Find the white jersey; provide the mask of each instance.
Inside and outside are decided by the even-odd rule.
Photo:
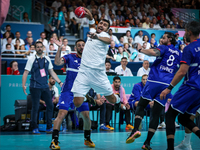
[[[110,44],[107,44],[97,39],[91,39],[89,36],[88,38],[83,51],[81,61],[81,65],[94,69],[103,70],[105,70],[105,61],[108,50],[108,45]],[[110,38],[110,37],[106,32],[102,32],[99,34],[97,34],[97,36],[102,37],[106,37]],[[93,27],[92,29],[91,27],[90,32],[95,33],[96,31]]]

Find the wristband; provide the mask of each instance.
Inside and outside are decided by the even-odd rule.
[[[172,90],[174,87],[171,83],[167,88],[167,89]]]
[[[60,85],[62,83],[61,80],[58,84]]]
[[[95,24],[95,21],[93,17],[93,20],[89,20],[89,24],[91,25]]]
[[[137,50],[140,52],[142,49]]]

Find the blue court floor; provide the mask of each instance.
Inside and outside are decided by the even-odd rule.
[[[129,132],[105,132],[93,131],[91,138],[94,143],[96,144],[96,148],[89,148],[84,145],[83,131],[76,131],[74,132],[60,133],[59,139],[60,143],[60,146],[62,150],[66,150],[70,149],[75,150],[87,150],[91,149],[100,150],[140,150],[147,135],[147,131],[141,131],[142,135],[140,138],[136,139],[134,143],[128,144],[125,143],[125,141]],[[0,136],[0,150],[49,150],[49,146],[51,141],[51,134],[47,134],[43,133],[40,135],[33,135],[29,132],[24,133],[18,132],[8,132],[6,133],[2,133]],[[158,130],[152,140],[152,144],[151,145],[153,150],[166,150],[166,134],[165,130]],[[184,130],[177,130],[175,138],[175,145],[178,145],[183,140],[184,136]],[[193,133],[192,137],[191,142],[193,150],[198,150],[200,149],[200,145],[199,143],[200,141]]]

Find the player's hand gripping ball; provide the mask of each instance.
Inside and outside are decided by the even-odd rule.
[[[75,10],[75,15],[79,18],[84,18],[85,16],[85,11],[83,7],[77,7]]]

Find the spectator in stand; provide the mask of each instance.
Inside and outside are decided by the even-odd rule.
[[[157,46],[158,44],[155,38],[156,38],[156,37],[155,33],[152,33],[151,36],[151,40],[153,38],[155,41],[154,45]],[[149,42],[150,42],[150,41],[149,40]]]
[[[35,45],[31,45],[30,48],[30,50],[35,50]]]
[[[128,55],[128,59],[131,55],[131,53],[129,48],[129,44],[128,43],[124,43],[124,53],[125,51]]]
[[[114,44],[119,44],[119,42],[118,38],[114,35],[113,36],[113,32],[111,28],[110,28],[108,32],[108,34],[109,34],[111,39],[116,43]]]
[[[49,55],[54,55],[55,56],[57,51],[54,47],[53,43],[52,45],[51,43],[49,46],[49,52],[48,50],[49,54],[48,52]]]
[[[128,58],[126,59],[129,60],[128,57],[128,53],[126,52],[124,52],[123,47],[119,46],[118,49],[118,53],[116,57],[116,62],[121,62],[121,59],[124,57]]]
[[[106,61],[105,64],[106,72],[115,72],[112,68],[111,70],[111,65],[110,61]]]
[[[179,33],[175,33],[175,35],[176,43],[175,48],[179,49],[179,48],[182,43],[182,42],[179,38]]]
[[[20,40],[20,46],[23,45],[25,45],[24,40],[19,37],[21,36],[19,31],[18,30],[15,34],[15,36],[16,38],[12,40],[13,46],[15,44],[15,40],[18,39]]]
[[[150,71],[149,65],[149,61],[148,60],[144,60],[143,63],[142,67],[140,68],[139,69],[137,73],[137,76],[143,76],[144,74],[148,75]]]
[[[42,42],[45,47],[48,47],[48,41],[44,38],[46,38],[46,33],[45,32],[41,32],[40,35],[40,39],[36,40]]]
[[[134,20],[139,19],[137,12],[138,11],[134,11],[133,14],[133,18]]]
[[[140,21],[141,20],[137,19],[135,21],[135,27],[139,27]]]
[[[66,31],[65,30],[65,21],[66,19],[64,14],[67,10],[65,6],[63,6],[62,5],[61,10],[58,15],[57,31],[58,29],[60,32],[60,36],[65,36]]]
[[[119,75],[128,76],[133,76],[132,72],[131,71],[127,66],[128,62],[127,60],[129,60],[125,57],[124,56],[121,60],[121,65],[120,65],[115,68],[115,72]]]
[[[109,20],[109,21],[112,27],[113,22],[116,22],[115,16],[116,15],[112,14]]]
[[[23,14],[23,20],[22,18],[21,22],[31,22],[31,19],[29,19],[28,14],[29,13],[25,12]]]
[[[134,39],[135,43],[140,43],[142,46],[143,42],[143,31],[141,30],[139,31],[137,36],[135,36],[135,41]]]
[[[132,45],[134,42],[133,43],[133,38],[131,37],[129,37],[128,40],[129,47],[132,47]]]
[[[130,109],[135,110],[136,110],[136,108],[140,99],[143,89],[147,81],[148,75],[145,74],[143,75],[142,76],[141,82],[134,84],[134,87],[133,87],[131,95],[128,101],[130,106]],[[146,110],[148,110],[153,107],[153,100],[151,103],[150,101],[146,108]]]
[[[62,5],[61,1],[59,0],[55,0],[52,4],[51,6],[54,11],[58,11],[59,9]]]
[[[158,22],[161,28],[162,27],[163,29],[165,19],[164,14],[161,14],[160,16],[160,20]],[[167,23],[168,25],[168,22]]]
[[[155,29],[160,29],[161,28],[159,24],[157,23],[157,19],[154,17],[152,20],[154,30]]]
[[[56,33],[58,36],[58,28],[57,30],[58,22],[58,11],[54,11],[53,15],[50,19],[48,23],[49,26],[51,30],[51,34],[54,33]]]
[[[33,45],[33,38],[31,37],[28,38],[28,42],[25,46],[25,49],[28,50],[30,50],[30,46]]]
[[[20,75],[20,73],[18,69],[18,62],[16,61],[11,61],[10,63],[10,67],[7,67],[7,75]]]
[[[10,33],[7,31],[4,33],[5,37],[6,38],[1,39],[1,45],[3,45],[7,43],[7,38],[10,37]]]
[[[180,29],[181,28],[179,24],[178,25],[178,21],[176,17],[175,19],[174,17],[172,25],[174,25],[176,29]]]
[[[67,47],[66,48],[67,55],[68,54],[72,53],[71,52],[71,48],[72,47],[68,46],[68,41],[65,37],[63,40],[63,46]]]
[[[28,38],[31,37],[32,39],[32,31],[28,31],[27,34],[26,40],[25,38],[24,41],[25,45],[29,44],[28,43]],[[33,39],[33,44],[34,46],[35,42]]]
[[[152,23],[151,22],[149,28],[153,29],[154,28],[154,24]]]
[[[15,45],[14,46],[15,50],[20,50],[20,40],[18,39],[15,40]]]
[[[172,28],[171,27],[169,23],[166,27],[168,29]]]
[[[7,43],[4,50],[3,48],[1,52],[3,53],[1,54],[14,54],[15,52],[13,48],[12,50],[11,44]],[[10,55],[3,55],[5,56],[1,56],[4,57],[14,57]]]
[[[168,23],[169,25],[168,20],[165,19],[163,25],[160,27],[165,28],[167,28]]]
[[[134,19],[130,19],[130,27],[135,27]]]
[[[155,17],[153,12],[151,8],[149,11],[148,19],[149,18],[151,23],[151,21],[152,21],[154,17]]]
[[[122,13],[119,9],[117,12],[116,20],[119,20],[119,25],[121,26],[125,23],[125,19],[123,15],[122,17]],[[117,24],[117,23],[116,22],[116,24]]]
[[[58,47],[53,41],[53,37],[51,37],[48,44],[48,48],[49,48],[50,44],[53,44],[55,50],[57,51],[58,49]],[[55,38],[54,36],[55,39],[57,39],[57,34]],[[54,32],[53,34],[55,34]]]
[[[3,44],[2,49],[2,53],[5,49],[6,51],[6,45],[9,44],[10,44],[11,48],[11,50],[15,51],[13,50],[15,50],[14,46],[12,42],[12,37],[8,37],[6,42]]]
[[[151,38],[150,43],[150,48],[148,49],[154,49],[158,47],[155,45],[156,42],[154,38]]]
[[[121,85],[121,78],[118,76],[117,76],[113,78],[113,84],[111,85],[113,89],[113,91],[114,93],[119,95],[120,97],[121,102],[120,117],[120,124],[123,124],[123,116],[125,113],[126,126],[126,130],[132,130],[134,128],[130,123],[130,107],[126,97],[126,94],[124,89]],[[111,118],[112,110],[113,105],[109,103],[107,103],[106,106],[106,126],[109,127],[110,127],[110,124],[109,123]]]
[[[148,29],[150,26],[150,19],[151,18],[147,17],[145,22],[143,23],[142,27]]]
[[[149,49],[150,47],[149,38],[146,34],[144,37],[143,35],[143,43],[146,43],[147,44],[146,49]]]
[[[11,31],[11,26],[10,25],[6,25],[6,31],[9,32],[9,33],[12,38],[13,39],[14,39],[14,35]],[[3,35],[3,38],[5,38],[5,32]]]
[[[116,59],[118,51],[115,47],[115,43],[116,42],[112,41],[111,42],[108,52],[106,56],[106,58],[108,61],[113,60],[111,61],[116,61]]]
[[[127,29],[126,34],[123,38],[124,38],[123,43],[128,43],[128,38],[131,37],[131,33],[129,29],[128,31]]]

